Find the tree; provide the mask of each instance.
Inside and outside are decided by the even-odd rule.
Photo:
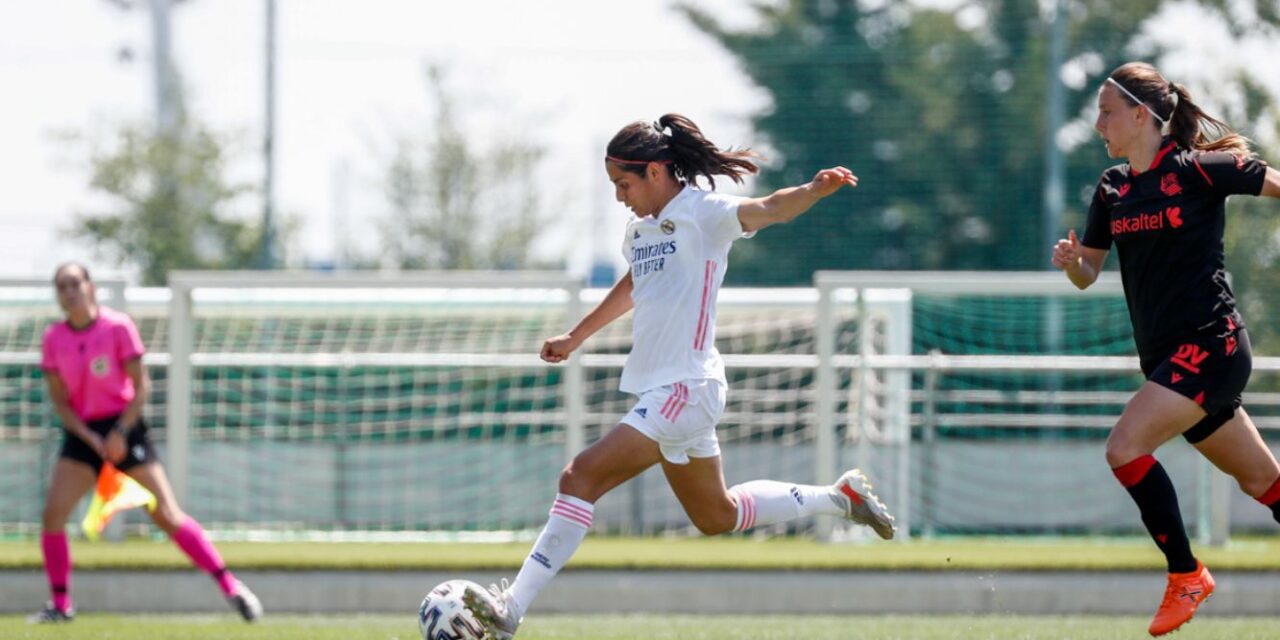
[[[771,188],[807,181],[815,169],[836,164],[851,165],[862,180],[859,189],[841,191],[814,212],[789,225],[779,227],[735,249],[735,267],[730,273],[733,281],[763,284],[801,284],[814,269],[858,268],[875,264],[906,267],[910,261],[891,257],[904,248],[903,236],[872,231],[892,215],[889,205],[891,167],[884,163],[862,162],[877,147],[888,156],[894,152],[875,115],[903,100],[887,78],[892,72],[882,36],[864,37],[859,28],[875,19],[849,2],[829,3],[791,1],[777,6],[755,5],[762,26],[758,30],[732,32],[720,26],[712,15],[687,5],[681,9],[695,25],[740,58],[744,72],[772,96],[772,109],[754,118],[756,129],[781,156],[761,178],[762,187]]]
[[[247,185],[229,183],[225,176],[228,143],[215,133],[183,115],[171,135],[161,135],[142,125],[126,125],[113,133],[114,141],[108,148],[92,148],[90,155],[90,187],[116,203],[111,212],[78,216],[71,233],[91,241],[102,258],[140,268],[144,285],[163,285],[171,269],[230,269],[250,267],[261,240],[260,225],[245,221],[229,212],[236,198],[252,191]]]
[[[535,266],[530,252],[547,217],[543,212],[538,176],[544,149],[514,135],[486,149],[478,149],[476,143],[462,132],[454,100],[445,87],[445,70],[432,65],[427,72],[428,86],[435,110],[434,121],[426,137],[403,133],[396,141],[396,148],[386,168],[384,190],[391,213],[381,221],[381,236],[388,259],[399,269],[514,269]]]
[[[845,163],[862,179],[859,188],[836,196],[818,211],[746,244],[735,255],[734,280],[762,284],[807,284],[814,269],[1044,269],[1047,258],[1041,232],[1048,19],[1032,0],[977,0],[944,10],[893,2],[829,0],[790,0],[776,4],[755,4],[759,26],[744,31],[725,28],[711,14],[687,4],[679,8],[692,23],[740,59],[743,71],[772,97],[772,107],[755,118],[756,129],[782,157],[761,179],[767,188],[806,181],[817,168]],[[1068,4],[1068,59],[1084,76],[1067,91],[1067,113],[1086,113],[1101,77],[1133,54],[1128,48],[1140,26],[1162,5],[1159,0],[1114,3],[1109,0],[1083,0]],[[1079,226],[1088,201],[1076,196],[1090,192],[1107,160],[1096,144],[1078,145],[1067,157],[1067,222]],[[1220,2],[1210,8],[1241,33],[1275,24],[1275,11],[1262,12],[1262,25],[1236,21]]]

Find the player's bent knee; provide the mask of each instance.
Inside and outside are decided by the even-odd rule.
[[[1105,454],[1108,465],[1112,468],[1118,468],[1138,458],[1143,454],[1133,452],[1127,448],[1118,446],[1114,447],[1109,442]]]
[[[1273,477],[1267,477],[1271,474],[1253,474],[1248,476],[1236,478],[1239,487],[1245,494],[1256,499],[1267,493],[1275,484],[1280,479]]]
[[[705,518],[701,519],[694,519],[693,524],[701,534],[708,536],[715,536],[733,531],[734,521],[727,521],[721,518]]]
[[[599,497],[598,492],[598,482],[588,474],[584,472],[572,462],[562,470],[559,478],[558,491],[562,494],[571,496],[591,502],[595,502]]]
[[[161,504],[154,510],[150,514],[153,522],[167,534],[171,534],[176,531],[181,524],[186,519],[186,515],[179,509],[170,505]]]
[[[1114,432],[1106,444],[1105,455],[1108,465],[1114,469],[1122,466],[1152,452],[1136,446],[1125,438],[1116,436]]]
[[[700,513],[689,513],[690,520],[702,535],[713,536],[731,532],[736,524],[737,517],[736,508],[731,510],[709,509]]]
[[[54,532],[64,530],[69,513],[47,506],[42,513],[42,529],[46,532]]]
[[[572,462],[565,466],[560,473],[558,481],[558,488],[560,493],[566,493],[572,495],[572,490],[578,488],[580,479],[577,471]]]

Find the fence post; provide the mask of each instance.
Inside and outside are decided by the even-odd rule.
[[[169,361],[167,373],[166,446],[166,467],[175,496],[179,504],[187,504],[189,496],[190,462],[191,401],[193,370],[191,360],[193,337],[192,288],[179,276],[171,273],[168,330]]]
[[[889,368],[883,370],[883,408],[886,442],[892,443],[896,454],[893,504],[899,530],[896,540],[905,541],[910,539],[911,526],[912,471],[912,451],[911,400],[912,373],[910,369]],[[912,295],[909,289],[864,290],[868,305],[872,305],[883,314],[885,324],[885,342],[882,350],[885,355],[908,356],[912,354]],[[868,353],[874,352],[874,345],[868,345]]]
[[[565,462],[566,466],[580,452],[585,448],[585,374],[581,354],[575,351],[568,360],[564,373],[564,404],[566,413],[565,436]],[[567,299],[566,310],[568,326],[572,326],[582,315],[582,288],[581,283],[575,282],[566,286]]]
[[[1216,469],[1211,469],[1210,489],[1212,509],[1210,523],[1210,545],[1219,548],[1224,548],[1230,541],[1230,502],[1235,488],[1227,475]]]
[[[1229,507],[1232,491],[1232,487],[1226,475],[1218,470],[1205,458],[1197,456],[1197,504],[1196,537],[1199,544],[1221,548],[1226,546],[1229,539]]]
[[[934,494],[936,465],[936,426],[937,422],[936,403],[936,393],[938,385],[938,369],[931,365],[924,372],[923,426],[922,439],[921,506],[922,518],[921,529],[923,538],[932,538],[936,533],[936,516],[931,498]],[[930,351],[931,357],[941,353],[936,349]]]
[[[815,392],[814,483],[820,485],[832,484],[836,480],[837,448],[835,433],[835,400],[836,378],[834,365],[835,329],[832,288],[820,278],[815,278],[818,295],[815,328],[815,347],[818,358],[815,374]],[[823,540],[830,540],[835,523],[830,518],[820,518],[816,526],[818,537]]]

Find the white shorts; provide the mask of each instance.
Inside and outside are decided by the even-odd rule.
[[[715,430],[726,404],[726,385],[716,379],[696,379],[679,382],[648,390],[639,395],[639,400],[622,421],[658,443],[663,457],[673,464],[688,464],[690,457],[705,458],[719,456],[720,450]]]

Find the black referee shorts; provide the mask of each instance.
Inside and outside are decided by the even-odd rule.
[[[133,428],[129,430],[126,441],[127,447],[125,458],[116,465],[117,469],[124,471],[144,463],[159,460],[148,436],[148,428],[143,419],[139,418]],[[83,462],[91,466],[96,473],[101,471],[104,461],[82,439],[69,433],[65,433],[60,457]],[[91,430],[105,437],[118,421],[119,417],[113,417],[89,421],[87,425]]]
[[[1201,405],[1208,415],[1184,433],[1184,439],[1193,444],[1202,441],[1231,419],[1242,403],[1242,393],[1249,379],[1252,368],[1252,353],[1246,330],[1229,317],[1180,342],[1172,351],[1141,359],[1142,370],[1148,380],[1179,393]]]

